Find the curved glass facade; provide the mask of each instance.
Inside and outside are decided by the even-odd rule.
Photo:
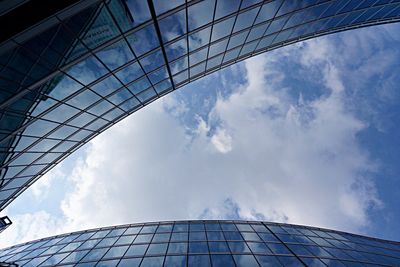
[[[396,0],[311,0],[304,1],[280,0],[206,0],[202,1],[126,0],[78,1],[68,8],[54,14],[35,26],[16,35],[0,44],[0,210],[8,204],[39,177],[96,135],[120,120],[160,97],[190,82],[229,65],[258,54],[292,43],[329,33],[371,25],[393,22],[400,20],[400,2]]]
[[[224,267],[235,266],[239,267],[270,266],[400,266],[400,243],[372,238],[331,230],[295,225],[250,221],[173,221],[126,225],[83,231],[46,238],[0,250],[0,261],[21,266],[127,266],[131,267],[140,266],[178,266],[203,266]]]

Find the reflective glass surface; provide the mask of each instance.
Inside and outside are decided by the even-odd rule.
[[[192,81],[224,67],[257,54],[299,41],[329,33],[376,24],[394,22],[400,20],[400,2],[395,0],[376,1],[324,0],[296,1],[288,0],[205,0],[199,1],[171,0],[167,1],[159,0],[148,1],[138,0],[99,0],[80,8],[68,8],[24,32],[0,44],[0,208],[1,210],[38,178],[75,150],[109,126],[141,108],[148,103]],[[255,237],[231,234],[229,238],[236,241]],[[189,258],[194,262],[203,262],[204,258]],[[234,258],[234,262],[251,260],[247,258],[239,259]],[[222,259],[207,259],[218,262]],[[171,257],[170,261],[179,260]]]
[[[89,230],[56,236],[6,248],[0,251],[0,262],[12,262],[21,266],[159,266],[238,266],[250,267],[257,266],[394,266],[400,266],[400,243],[325,229],[294,225],[251,221],[172,221],[168,222],[136,224]],[[243,240],[231,240],[239,238],[229,238],[236,236],[242,236]],[[181,238],[173,239],[174,235]]]

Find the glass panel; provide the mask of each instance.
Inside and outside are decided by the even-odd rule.
[[[91,91],[89,90],[85,90],[71,99],[66,102],[67,103],[70,105],[83,110],[84,109],[85,109],[96,102],[101,99],[100,97]]]
[[[190,66],[192,66],[200,62],[205,60],[207,56],[208,48],[206,47],[190,55]]]
[[[258,253],[265,254],[272,254],[272,253],[264,243],[251,242],[247,242],[247,243],[251,250],[254,254]]]
[[[208,249],[207,242],[193,242],[189,243],[189,253],[208,253]]]
[[[147,4],[147,1],[139,0],[129,0],[125,1],[128,8],[131,16],[133,19],[133,26],[137,25],[141,23],[151,19],[151,18],[150,12]]]
[[[105,254],[104,258],[119,258],[123,256],[127,250],[128,248],[128,246],[118,246],[110,248],[110,250]]]
[[[117,72],[116,75],[122,82],[127,83],[136,79],[144,74],[141,68],[137,62],[134,62],[134,63]]]
[[[223,63],[225,63],[229,61],[233,60],[237,58],[240,51],[240,47],[234,49],[230,51],[229,51],[226,53],[224,58]]]
[[[155,71],[148,75],[149,78],[153,85],[154,84],[155,84],[162,80],[166,78],[168,78],[168,74],[166,69],[167,68],[163,67],[158,70]]]
[[[165,80],[155,85],[154,87],[158,94],[164,93],[169,90],[172,90],[171,85],[172,87],[170,80],[168,79],[166,80]]]
[[[191,241],[195,241],[206,240],[206,236],[205,232],[190,232],[189,239]]]
[[[186,256],[167,256],[165,259],[164,267],[165,266],[184,267],[186,266]]]
[[[102,248],[98,249],[94,249],[89,252],[83,259],[83,261],[93,261],[101,259],[106,252],[107,252],[108,248]]]
[[[164,58],[162,53],[161,50],[158,50],[148,56],[140,60],[140,62],[145,72],[149,72],[155,69],[164,64],[165,64]]]
[[[206,64],[204,63],[202,63],[200,64],[190,68],[190,74],[191,78],[205,71],[205,68]]]
[[[137,94],[143,91],[151,86],[150,82],[149,82],[147,77],[145,77],[133,83],[128,87],[130,91],[134,94]]]
[[[184,4],[185,1],[183,0],[171,0],[167,1],[163,0],[153,0],[154,8],[156,12],[157,15],[161,14],[170,10],[180,5]]]
[[[276,257],[272,256],[264,256],[258,255],[256,257],[261,266],[262,267],[269,267],[282,266],[279,261],[278,261]]]
[[[242,32],[236,35],[232,36],[231,37],[229,41],[228,47],[227,48],[228,50],[243,44],[244,43],[246,38],[249,31],[244,31],[246,32]]]
[[[188,247],[187,243],[170,243],[168,249],[168,254],[178,254],[187,253],[187,247]]]
[[[188,266],[191,267],[204,267],[211,266],[209,255],[190,255],[188,259]]]
[[[211,255],[212,262],[212,266],[215,267],[222,267],[235,266],[235,264],[231,255]]]
[[[182,71],[188,67],[188,59],[187,57],[183,57],[183,58],[177,60],[172,63],[169,64],[171,69],[172,74],[175,74]]]
[[[82,88],[82,85],[77,82],[69,77],[69,76],[62,74],[57,76],[53,79],[46,85],[47,89],[45,90],[45,94],[56,99],[61,100],[77,91]],[[37,107],[34,112],[38,114]],[[41,101],[39,105],[40,105],[44,101]],[[45,101],[44,102],[47,102],[47,100]]]
[[[228,242],[228,244],[233,254],[234,253],[247,253],[251,251],[249,249],[245,242]]]
[[[270,35],[268,34],[274,33],[280,31],[283,27],[283,26],[288,18],[288,16],[286,16],[279,19],[275,19],[277,20],[272,21],[269,27],[265,33],[265,35]]]
[[[167,249],[167,243],[163,243],[161,244],[151,244],[148,249],[146,253],[146,255],[155,254],[165,254]]]
[[[226,242],[211,242],[207,243],[209,244],[210,253],[229,253],[230,251]]]
[[[89,48],[93,49],[104,43],[119,34],[119,31],[112,18],[110,14],[104,6],[100,12],[94,16],[94,20],[92,23],[90,20],[88,29],[82,29],[82,27],[75,27],[75,31],[79,31],[77,34],[82,40]],[[89,16],[84,16],[79,14],[68,21],[70,27],[73,22],[76,26],[79,20],[88,20]],[[81,32],[86,34],[82,37]]]
[[[224,39],[226,40],[221,41],[210,46],[209,53],[209,57],[213,57],[213,56],[217,55],[226,51],[227,43],[228,43],[228,39]]]
[[[153,49],[158,46],[159,46],[159,44],[155,29],[153,24],[150,25],[138,31],[133,33],[127,37],[128,41],[136,55],[137,56],[139,56]],[[146,39],[146,42],[141,41]]]
[[[240,0],[231,0],[229,1],[217,1],[217,6],[216,10],[215,19],[219,19],[220,18],[238,11],[239,6],[240,4]]]
[[[235,18],[233,17],[218,23],[214,24],[212,32],[212,37],[211,41],[214,41],[227,36],[231,34],[232,28],[234,24],[235,20]]]
[[[188,233],[183,232],[183,233],[181,232],[177,232],[179,233],[173,233],[171,237],[171,241],[187,241],[188,239]]]
[[[257,23],[258,23],[269,20],[275,17],[277,11],[281,5],[282,1],[283,0],[276,0],[271,2],[270,2],[263,5],[257,17],[256,22]]]
[[[213,17],[215,4],[215,0],[205,0],[189,7],[188,10],[189,27],[189,31],[191,31],[208,23],[211,22]]]
[[[130,49],[127,44],[124,40],[120,40],[120,41],[109,46],[96,53],[96,54],[100,59],[109,69],[113,70],[121,66],[134,59],[134,57]]]
[[[180,40],[175,42],[165,47],[166,51],[166,54],[169,62],[174,60],[183,55],[187,53],[187,44],[186,39],[182,39]]]
[[[150,100],[154,97],[156,96],[156,92],[151,88],[148,89],[138,95],[137,96],[140,101],[145,102]]]
[[[140,234],[142,235],[138,235],[135,240],[134,243],[147,243],[151,241],[153,235],[151,234]]]
[[[225,240],[224,236],[223,236],[222,232],[218,231],[218,232],[216,231],[212,231],[214,232],[207,232],[208,241],[209,240],[213,240],[211,241],[218,240]]]
[[[237,267],[242,267],[255,266],[259,266],[254,256],[250,255],[233,255],[235,262]]]
[[[240,14],[241,15],[238,15],[236,20],[233,32],[236,32],[246,28],[252,26],[253,23],[258,11],[260,8],[258,7],[256,8],[255,8]]]
[[[205,45],[210,42],[210,37],[211,27],[209,27],[207,28],[197,32],[190,35],[189,36],[189,51],[192,51]]]
[[[101,63],[94,56],[90,56],[77,64],[73,65],[68,71],[67,69],[67,73],[80,82],[85,85],[86,85],[92,82],[107,73],[107,71]]]
[[[158,233],[154,235],[152,242],[168,242],[171,234],[169,233],[162,233],[158,234]]]
[[[145,245],[131,245],[125,255],[126,256],[143,256],[145,253],[148,246],[148,244],[143,244]]]
[[[131,259],[122,259],[118,265],[118,267],[138,267],[140,263],[142,260],[142,258],[135,258]],[[142,0],[138,0],[140,1]]]
[[[141,266],[158,267],[162,267],[163,265],[164,257],[145,257],[142,262],[141,265]]]
[[[162,37],[164,43],[172,40],[176,38],[185,34],[186,32],[186,10],[184,9],[180,11],[160,20],[159,23],[160,30]]]
[[[107,78],[92,86],[91,89],[98,94],[102,96],[106,96],[110,94],[116,90],[122,87],[122,84],[113,76],[112,76],[107,77]]]
[[[131,112],[141,106],[140,102],[134,97],[132,97],[132,98],[122,103],[119,107],[125,111],[126,112]]]

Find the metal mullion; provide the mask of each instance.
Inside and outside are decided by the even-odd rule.
[[[230,34],[226,37],[229,37],[224,53],[223,57],[221,61],[221,65],[222,65],[226,55],[227,49],[229,45],[229,42],[233,34],[234,29],[237,21],[237,17],[244,12],[241,8],[243,2],[242,0],[239,6],[239,9],[235,17]],[[255,17],[254,20],[255,21],[257,17]],[[259,8],[261,9],[261,4]],[[247,10],[251,10],[249,9],[244,9]],[[254,7],[250,8],[253,9],[253,8]]]
[[[215,1],[213,16],[211,23],[210,29],[210,33],[209,40],[207,46],[207,50],[205,64],[205,71],[203,72],[206,72],[208,64],[209,53],[211,44],[213,29],[213,28],[215,24],[215,18],[217,6],[217,1]],[[189,83],[191,77],[189,75]],[[241,3],[239,6],[239,11],[240,9]],[[189,50],[188,52],[188,58],[189,56]]]
[[[188,7],[196,4],[204,0],[195,0],[189,1],[191,0],[185,0],[185,4],[183,4],[165,12],[161,14],[155,16],[156,18],[160,20],[165,18],[173,14],[185,9],[187,12]]]
[[[15,80],[12,80],[7,77],[1,77],[1,78],[6,80],[11,81],[19,87],[18,90],[19,90],[23,87],[22,83],[24,81],[27,76],[29,78],[33,80],[35,79],[27,74],[23,74],[25,73],[20,72],[20,70],[14,68],[14,67],[7,65],[2,65],[5,67],[2,69],[7,70],[11,70],[17,74],[25,77],[24,78],[22,81],[22,82],[16,82]],[[47,66],[46,68],[43,69],[47,69]],[[23,90],[19,91],[20,92]],[[37,62],[36,60],[35,62]],[[40,66],[42,66],[41,64]]]
[[[94,52],[94,51],[83,42],[80,37],[75,35],[73,31],[69,29],[67,25],[56,16],[56,17],[60,22],[60,24],[64,26],[79,42],[81,42],[84,47],[88,50],[88,54],[89,54],[97,59],[107,71],[107,73],[110,73],[110,77],[112,75],[123,85],[124,85],[120,79],[114,75],[113,74],[115,73],[107,67],[104,63]],[[82,92],[88,89],[93,92],[90,88],[90,84],[94,83],[97,79],[88,85],[86,86],[72,76],[68,75],[71,78],[83,86],[79,91]],[[109,12],[113,19],[115,24],[118,25],[115,21],[115,20],[111,13],[108,9],[106,3],[102,3],[105,5],[101,8],[106,8],[107,12]],[[97,101],[90,106],[85,109],[86,110],[90,108],[101,101]],[[119,108],[109,101],[110,100],[104,99],[109,103],[117,108]],[[67,75],[67,72],[63,74]],[[125,37],[121,35],[124,39]],[[123,110],[120,111],[124,112]],[[96,95],[98,95],[97,92]],[[104,76],[107,74],[103,75]],[[68,98],[71,99],[73,98]],[[90,114],[93,115],[95,114]]]
[[[336,28],[341,28],[341,26],[336,26],[336,25],[340,25],[340,23],[344,20],[350,15],[360,11],[362,12],[358,17],[353,19],[352,21],[353,21],[365,13],[365,11],[361,10],[352,10],[352,11],[344,13],[342,13],[336,16],[340,16],[345,15],[335,26],[333,29]]]
[[[187,53],[179,58],[182,58],[183,56],[187,56],[187,67],[184,71],[188,72],[187,73],[187,80],[190,80],[190,60],[189,39],[189,28],[188,23],[189,25],[188,12],[188,0],[186,0],[185,3],[186,13],[185,11],[186,29],[186,36],[187,48]],[[211,37],[211,33],[210,31],[210,35]],[[176,89],[177,88],[173,89],[176,90]]]
[[[36,79],[30,76],[30,72],[31,73],[33,68],[38,65],[41,67],[42,67],[47,70],[49,70],[46,65],[46,67],[45,67],[40,64],[38,64],[41,57],[44,52],[44,50],[39,54],[41,55],[37,55],[34,53],[31,54],[38,56],[35,60],[33,60],[34,63],[32,64],[26,74],[22,73],[19,70],[15,72],[17,72],[23,75],[24,77],[19,84],[20,84],[20,87],[19,86],[18,91],[20,90],[22,86],[21,85],[25,82],[28,77],[33,80],[37,80]],[[6,67],[15,71],[15,69],[11,67],[11,68],[8,66]],[[17,54],[15,51],[13,54]],[[18,48],[21,49],[21,48],[22,47]],[[48,45],[47,46],[48,48]]]
[[[304,266],[309,266],[296,254],[295,254],[293,250],[287,246],[287,244],[280,239],[274,231],[270,230],[265,222],[261,222],[272,234],[272,235],[292,253]]]
[[[344,27],[340,27],[322,30],[323,31],[318,31],[321,33],[332,33],[336,32],[342,28],[343,29],[347,28],[346,26]],[[324,25],[328,23],[332,18],[339,16],[341,16],[336,13],[334,13],[336,14],[329,17],[326,17],[322,19],[319,19],[312,22],[321,21],[324,19],[328,19],[327,20]],[[384,6],[385,5],[376,5],[378,6],[374,6],[374,8],[376,7],[378,8],[376,12],[370,15],[369,18],[373,16],[380,11],[381,11]],[[364,11],[364,12],[371,8],[372,7],[366,7]],[[369,22],[367,24],[375,22],[373,21]],[[349,27],[352,28],[353,28],[351,24]],[[318,35],[315,33],[311,35]],[[360,11],[364,9],[362,9],[357,10]],[[347,12],[349,13],[353,12],[352,10],[351,12]],[[368,21],[368,20],[369,19],[365,20]],[[342,13],[345,14],[347,13]],[[361,24],[363,24],[362,22]],[[305,25],[304,23],[303,25]],[[354,28],[356,28],[355,26]],[[379,22],[379,19],[378,20]]]
[[[46,134],[43,138],[47,138],[48,135],[51,134],[60,128],[68,122],[72,119],[73,119],[82,114],[86,111],[79,109],[77,109],[81,111],[65,121],[60,123],[61,122],[56,122],[51,120],[40,117],[32,116],[32,120],[18,129],[12,133],[11,133],[9,137],[7,137],[0,141],[1,144],[4,140],[8,140],[11,136],[16,136],[21,129],[23,130],[34,122],[40,119],[41,120],[59,124],[59,126],[58,126]],[[44,115],[58,107],[60,105],[54,105],[55,106],[52,106],[50,111],[49,112],[49,108]],[[42,139],[42,138],[29,135],[25,135],[21,132],[21,136],[27,136]],[[76,126],[70,125],[66,125],[74,128],[79,129],[81,128]],[[76,108],[71,105],[66,103],[61,102],[59,103],[63,104]],[[88,112],[85,112],[96,117],[98,117],[97,116]],[[71,136],[70,134],[67,138]]]
[[[247,44],[247,40],[249,37],[251,30],[253,29],[257,19],[258,15],[260,14],[261,8],[260,8],[257,13],[256,17],[255,17],[253,22],[251,26],[248,28],[245,29],[250,29],[248,33],[247,34],[246,38],[245,38],[243,43],[242,46],[239,51],[238,58],[240,57],[240,53],[242,53],[243,47]],[[286,24],[292,16],[293,15],[293,11],[290,16],[286,21],[284,25],[283,24],[281,31]],[[264,36],[266,30],[267,31],[269,27],[268,25],[267,27],[262,35],[260,39]],[[277,13],[279,10],[283,4],[283,2],[282,2],[280,7],[278,8]],[[270,26],[273,20],[274,21],[274,19],[273,18],[272,21],[269,22],[270,24]],[[267,25],[268,21],[263,22]],[[275,37],[273,41],[272,39],[272,43],[274,41],[276,37]],[[262,23],[257,24],[260,25],[264,23]],[[256,46],[256,48],[258,44],[257,42]],[[275,15],[277,14],[276,12]],[[315,6],[314,4],[313,6]],[[254,39],[253,41],[255,41]]]
[[[79,131],[83,129],[82,127],[72,126],[74,125],[69,125],[68,122],[74,119],[82,114],[82,112],[75,115],[69,119],[61,123],[52,121],[47,119],[41,119],[41,120],[50,122],[55,123],[60,125],[54,128],[54,129],[47,133],[42,137],[41,137],[23,150],[24,151],[26,152],[27,151],[35,145],[45,139],[54,132],[56,131],[64,125],[72,127],[77,129],[75,132],[66,137],[66,139],[61,139],[62,142],[67,141],[67,139],[75,134]],[[95,120],[92,120],[89,124],[92,123]],[[74,141],[72,142],[77,142],[79,143],[81,141]],[[88,130],[91,132],[95,132],[96,131]],[[56,147],[60,144],[58,144],[54,147]],[[84,124],[86,125],[84,126],[88,125],[88,124]],[[24,134],[20,135],[23,136],[23,135]]]
[[[158,24],[158,20],[156,16],[155,10],[153,5],[152,0],[147,0],[148,5],[149,7],[150,13],[152,17],[153,23],[156,30],[157,35],[160,45],[161,49],[166,65],[167,70],[171,83],[173,90],[175,90],[175,85],[172,77],[172,73],[170,68],[166,54],[165,48],[163,43],[160,29]]]
[[[230,251],[230,254],[233,259],[233,261],[235,265],[235,267],[236,265],[237,267],[236,262],[234,258],[233,255],[237,255],[238,254],[234,254],[230,247],[228,243],[228,240],[226,239],[225,232],[220,225],[221,223],[221,222],[219,219],[217,222],[220,227],[221,231],[222,234],[224,238],[224,242],[225,242],[227,246],[229,251]],[[245,241],[245,245],[247,246],[247,244]],[[234,241],[232,242],[237,242],[235,241]],[[256,261],[258,262],[257,259]],[[208,240],[208,237],[207,238]]]
[[[253,52],[256,50],[261,41],[264,36],[264,35],[268,30],[272,22],[276,20],[276,19],[285,16],[283,15],[282,15],[278,17],[275,16],[278,14],[278,13],[280,9],[285,1],[282,1],[280,6],[279,7],[276,11],[275,14],[272,19],[268,20],[269,24],[260,38],[259,38],[257,43]],[[257,18],[256,16],[256,18],[255,21]],[[260,9],[261,11],[261,8]],[[240,56],[240,53],[239,54]]]
[[[108,4],[105,4],[107,10],[111,16],[113,21],[117,27],[121,34],[123,39],[127,45],[129,50],[130,50],[140,67],[144,74],[151,84],[153,84],[151,80],[148,77],[146,72],[143,67],[141,63],[137,58],[136,54],[129,43],[125,36],[121,33],[123,32],[115,17],[110,10],[108,6]],[[120,83],[124,85],[124,84],[118,77],[114,75],[114,76]],[[127,86],[126,88],[131,94],[135,96]],[[157,96],[158,97],[159,97],[158,92],[153,88]],[[140,102],[138,98],[137,100]],[[101,60],[100,61],[104,64]],[[168,63],[166,62],[165,62],[166,64]]]
[[[0,110],[3,106],[8,105],[9,102],[13,102],[21,97],[26,94],[27,94],[26,90],[31,90],[36,87],[46,82],[51,79],[57,75],[63,70],[65,70],[77,64],[91,55],[89,52],[87,52],[68,63],[58,68],[51,73],[45,77],[37,81],[19,92],[11,98],[1,104],[0,105]],[[122,35],[118,35],[92,50],[92,51],[96,52],[112,44],[117,42],[122,39]],[[134,32],[138,31],[151,24],[151,20],[150,20],[124,33],[126,36]],[[13,39],[15,44],[20,47],[19,43],[18,43]],[[59,17],[54,17],[60,21],[62,21]]]
[[[74,135],[81,130],[79,127],[73,126],[65,123],[61,123],[46,119],[40,119],[42,120],[58,124],[60,125],[55,128],[47,133],[42,137],[34,137],[39,139],[37,140],[36,140],[30,145],[26,147],[26,148],[19,152],[13,151],[13,153],[17,153],[15,157],[7,161],[3,166],[9,165],[11,163],[16,159],[20,157],[23,154],[28,152],[31,153],[29,150],[36,145],[42,141],[48,139],[56,141],[60,141],[59,143],[50,148],[49,152],[39,152],[41,153],[45,153],[43,156],[35,160],[32,164],[36,161],[40,159],[48,153],[59,153],[63,154],[63,152],[52,152],[50,151],[60,145],[60,143],[67,141],[77,143],[81,142],[80,141],[68,140],[68,138]],[[64,126],[66,126],[65,125],[73,128],[78,129],[69,135],[64,139],[52,138],[48,138],[48,136]],[[83,113],[78,113],[77,116],[81,115]],[[88,130],[93,133],[95,132],[90,130]],[[21,137],[23,136],[25,135],[21,135]]]
[[[11,136],[17,135],[19,131],[22,131],[35,122],[40,119],[41,120],[53,122],[55,121],[53,121],[48,119],[44,119],[43,116],[54,110],[63,104],[74,108],[80,111],[80,112],[76,114],[64,122],[62,123],[68,122],[75,118],[84,113],[87,113],[96,117],[96,118],[100,118],[100,117],[87,111],[89,109],[97,104],[103,100],[99,100],[86,108],[87,109],[82,109],[71,105],[71,104],[66,103],[66,102],[74,97],[84,91],[83,89],[90,89],[85,86],[82,86],[84,87],[73,94],[72,94],[61,101],[55,99],[51,97],[50,98],[57,101],[58,103],[52,106],[48,109],[38,115],[42,115],[40,117],[34,116],[30,116],[32,119],[22,126],[15,130],[8,136],[1,140],[0,139],[0,143],[4,142],[4,140],[8,140]],[[82,85],[80,82],[76,80],[73,77],[66,75],[71,78],[77,82]],[[109,120],[102,118],[103,119],[109,122],[111,122]],[[19,114],[14,111],[11,111],[17,114]],[[56,123],[60,124],[60,122],[54,122]],[[71,126],[75,127],[76,126],[70,125],[67,126]]]
[[[273,44],[273,43],[277,37],[278,37],[280,33],[284,31],[291,30],[291,28],[285,29],[283,31],[283,29],[289,20],[293,15],[296,12],[292,12],[285,15],[289,15],[289,16],[285,22],[280,30],[274,33],[272,33],[269,35],[268,36],[275,34],[275,37],[272,39],[271,44]],[[290,36],[293,32],[294,29],[293,29],[288,38],[290,38]],[[264,33],[265,35],[265,32]]]

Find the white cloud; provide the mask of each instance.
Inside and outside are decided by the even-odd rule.
[[[1,233],[0,243],[0,247],[7,247],[13,244],[21,243],[30,241],[41,238],[45,236],[59,234],[63,233],[64,226],[65,224],[61,218],[56,218],[52,215],[44,211],[38,211],[40,212],[28,213],[21,215],[17,215],[12,217],[13,224],[7,229]]]
[[[367,173],[376,170],[367,154],[358,145],[356,135],[366,126],[346,109],[340,73],[333,63],[325,60],[328,49],[324,49],[324,43],[318,43],[319,53],[311,43],[302,48],[303,52],[302,64],[320,75],[329,94],[313,101],[293,100],[289,94],[290,89],[282,86],[283,78],[278,63],[284,57],[277,53],[268,57],[261,56],[246,62],[247,84],[243,85],[227,98],[220,97],[206,121],[199,120],[196,136],[189,136],[176,116],[187,111],[187,107],[180,108],[181,103],[171,100],[171,96],[140,111],[93,140],[85,160],[78,163],[75,170],[76,190],[66,197],[62,206],[63,211],[74,227],[90,227],[117,223],[154,220],[189,219],[207,216],[215,217],[230,216],[226,209],[227,200],[232,201],[237,209],[237,214],[243,218],[252,219],[262,218],[357,231],[368,225],[368,210],[381,204]],[[295,58],[300,58],[295,49],[287,48],[282,55],[289,53]],[[165,106],[169,111],[176,104],[177,114],[165,112]],[[306,52],[314,58],[308,60]]]
[[[30,189],[31,189],[32,194],[35,196],[36,200],[40,201],[44,199],[48,195],[50,187],[52,186],[53,182],[57,179],[65,179],[66,177],[65,173],[63,173],[62,166],[61,164],[56,166],[53,170],[47,173],[33,184]]]
[[[228,134],[226,129],[217,128],[216,132],[211,138],[211,142],[220,153],[227,153],[231,151],[232,149],[232,139],[230,135]]]

